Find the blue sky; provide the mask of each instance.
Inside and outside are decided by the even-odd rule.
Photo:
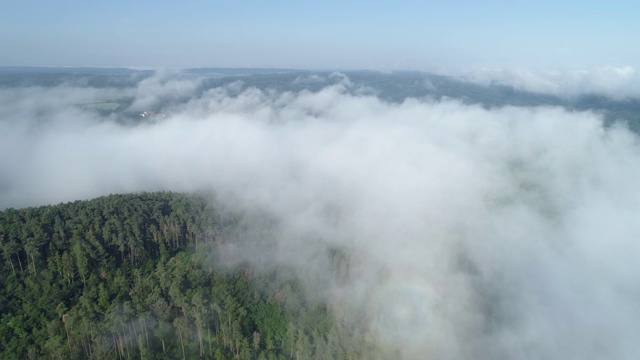
[[[0,65],[89,66],[263,67],[400,70],[405,68],[422,70],[470,68],[582,69],[603,66],[639,66],[640,3],[628,1],[411,1],[333,1],[311,2],[275,1],[94,1],[0,1]]]

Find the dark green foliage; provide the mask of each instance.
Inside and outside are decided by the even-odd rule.
[[[147,194],[117,195],[59,205],[0,212],[0,359],[42,358],[63,359],[154,359],[204,358],[229,359],[344,358],[354,354],[356,343],[344,348],[335,339],[341,338],[338,324],[324,306],[299,307],[286,305],[308,303],[295,279],[277,281],[274,274],[255,275],[249,266],[223,270],[213,265],[215,249],[238,220],[228,215],[225,221],[203,197],[164,192]]]

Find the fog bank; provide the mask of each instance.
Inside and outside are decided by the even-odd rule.
[[[276,241],[266,253],[248,247],[238,254],[245,260],[278,263],[316,274],[318,296],[344,317],[351,306],[364,312],[367,329],[385,347],[397,348],[406,359],[637,359],[640,355],[636,334],[640,333],[640,289],[637,278],[640,266],[634,255],[640,253],[640,149],[637,136],[620,126],[604,127],[601,117],[589,112],[571,112],[557,107],[505,107],[489,109],[452,100],[408,99],[401,103],[387,103],[374,96],[352,94],[348,80],[316,92],[282,92],[229,85],[195,95],[196,84],[149,80],[130,92],[136,97],[131,109],[142,110],[160,98],[194,95],[189,101],[174,105],[167,118],[131,126],[106,119],[75,105],[114,95],[107,90],[56,88],[28,88],[17,91],[3,90],[0,127],[0,208],[28,206],[90,198],[111,193],[163,190],[182,191],[213,190],[221,202],[237,209],[265,211],[279,222]],[[320,250],[329,246],[345,249],[351,254],[349,275],[338,282]]]

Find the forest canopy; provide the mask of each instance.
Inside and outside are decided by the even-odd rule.
[[[166,192],[106,196],[92,200],[0,212],[0,315],[0,357],[4,359],[39,358],[66,359],[172,359],[187,358],[232,359],[318,359],[361,358],[373,345],[333,316],[327,307],[306,297],[302,279],[278,275],[279,269],[257,273],[247,263],[225,268],[216,265],[217,247],[234,239],[233,235],[242,224],[242,215],[219,214],[206,196]]]

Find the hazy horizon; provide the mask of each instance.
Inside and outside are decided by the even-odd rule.
[[[640,54],[633,35],[640,32],[636,18],[640,5],[624,1],[601,2],[555,1],[540,1],[533,3],[493,1],[479,3],[467,0],[440,2],[429,1],[325,2],[321,5],[303,4],[287,0],[264,4],[248,1],[230,3],[210,2],[184,2],[177,4],[168,1],[114,2],[88,4],[68,0],[52,3],[2,2],[4,11],[0,15],[0,53],[0,66],[89,66],[216,67],[335,69],[454,71],[461,69],[488,68],[512,70],[581,70],[607,66],[640,66]]]

